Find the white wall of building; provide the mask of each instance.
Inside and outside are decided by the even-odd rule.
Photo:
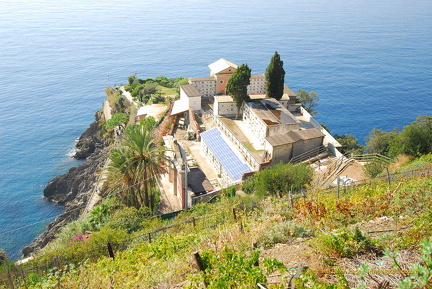
[[[244,105],[243,112],[243,120],[247,126],[248,126],[252,133],[257,138],[259,143],[260,143],[263,147],[265,143],[265,139],[267,131],[267,127],[261,119],[254,113],[252,111],[251,107],[248,105]]]
[[[190,84],[194,85],[203,97],[210,97],[215,95],[216,93],[216,80],[211,81],[209,80],[207,81],[190,81]]]
[[[334,156],[339,157],[343,156],[343,155],[338,149],[342,147],[334,137],[316,121],[301,105],[300,110],[300,111],[303,116],[310,123],[317,129],[323,133],[325,134],[324,140],[323,141],[323,145],[327,146],[329,150],[333,153]]]
[[[217,115],[224,116],[235,116],[237,112],[237,107],[235,103],[230,103],[222,102],[217,104],[217,111],[216,108],[216,104],[215,107],[215,112],[217,112]],[[217,102],[215,98],[215,103]]]
[[[261,77],[255,78],[252,77],[250,80],[250,85],[248,85],[247,89],[247,93],[250,94],[265,94],[266,92],[266,81],[265,77]]]
[[[202,97],[198,96],[189,97],[181,87],[180,89],[180,100],[183,102],[187,103],[189,107],[193,109],[195,111],[200,111],[201,109],[201,98]]]

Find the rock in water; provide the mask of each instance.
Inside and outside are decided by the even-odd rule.
[[[100,112],[95,113],[95,121],[92,123],[90,125],[79,138],[76,147],[76,152],[73,157],[77,159],[85,159],[91,155],[95,151],[97,146],[103,144],[100,134],[101,119],[103,114]]]
[[[90,197],[94,187],[99,178],[99,174],[106,163],[108,152],[108,143],[102,139],[100,130],[102,114],[99,112],[95,114],[96,120],[90,126],[81,136],[77,144],[78,150],[76,157],[77,159],[85,158],[85,162],[79,166],[71,168],[66,174],[59,176],[50,181],[44,191],[44,197],[49,201],[53,203],[65,206],[65,211],[56,218],[56,220],[49,224],[44,232],[31,243],[22,250],[24,257],[26,257],[47,245],[50,241],[54,239],[63,226],[69,222],[77,219],[82,211],[85,207],[89,197]]]

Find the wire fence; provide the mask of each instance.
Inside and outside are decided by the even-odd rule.
[[[103,257],[110,257],[115,260],[117,254],[132,247],[137,244],[144,242],[151,243],[163,236],[172,233],[176,233],[191,230],[200,230],[213,229],[224,224],[229,220],[233,220],[239,222],[239,226],[242,231],[243,225],[239,216],[238,210],[234,208],[231,213],[222,215],[210,215],[199,217],[192,217],[177,223],[167,225],[137,236],[132,235],[120,242],[110,241],[110,240],[98,247],[87,251],[85,255],[80,257],[79,260],[73,260],[60,256],[55,256],[45,263],[36,265],[31,263],[7,266],[0,274],[0,288],[27,288],[33,276],[47,275],[51,272],[57,272],[56,276],[58,285],[57,287],[61,289],[61,274],[68,271],[68,268],[73,264],[76,266],[82,264],[86,261],[94,262]]]
[[[406,171],[392,174],[388,173],[384,175],[376,177],[373,179],[356,181],[352,181],[348,180],[345,182],[338,181],[333,187],[320,191],[322,193],[336,193],[341,190],[345,191],[359,186],[369,185],[373,183],[380,182],[387,182],[388,186],[393,182],[398,180],[402,178],[410,178],[420,176],[428,176],[432,175],[432,170],[428,168],[411,170]]]
[[[231,213],[227,213],[219,212],[216,214],[198,217],[192,217],[177,223],[170,224],[160,227],[138,236],[131,235],[120,242],[111,242],[110,240],[96,248],[88,251],[78,260],[71,262],[71,259],[60,256],[56,256],[42,265],[35,265],[30,262],[27,264],[5,266],[4,270],[0,272],[0,288],[27,288],[32,274],[43,275],[53,271],[62,272],[66,272],[71,263],[78,265],[87,260],[94,262],[100,258],[106,256],[116,259],[116,254],[132,247],[137,244],[144,242],[151,243],[163,236],[170,233],[176,233],[191,230],[203,230],[211,228],[215,228],[225,223],[229,220],[233,220],[239,224],[239,229],[243,231],[243,225],[238,209],[233,208]],[[392,182],[404,178],[410,178],[418,176],[428,176],[432,175],[432,170],[427,168],[402,172],[379,177],[373,180],[353,182],[318,192],[325,194],[333,193],[339,198],[356,187],[384,181],[390,185]],[[304,191],[299,193],[293,194],[289,193],[287,200],[292,206],[297,198],[307,198],[308,192]],[[176,217],[179,212],[167,216],[156,216],[162,219],[168,219]],[[248,211],[260,206],[260,203],[249,207],[243,208],[243,210]],[[56,275],[58,279],[58,288],[62,288],[60,284],[61,273]]]

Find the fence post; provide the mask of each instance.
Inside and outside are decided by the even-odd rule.
[[[53,263],[54,261],[54,266],[58,268],[57,269],[59,273],[58,275],[57,273],[57,287],[60,288],[61,288],[61,279],[60,281],[61,274],[59,261],[57,255],[55,258],[54,256]]]
[[[194,258],[196,262],[196,263],[198,266],[199,270],[205,272],[206,268],[203,262],[202,263],[202,259],[198,252],[195,252],[194,254]],[[205,287],[209,286],[208,285],[206,281],[204,281],[204,282]]]
[[[149,232],[148,235],[149,243],[153,242],[152,241],[151,236],[151,232]]]
[[[343,187],[343,194],[345,197],[346,194],[346,190],[347,184],[348,183],[344,182]]]
[[[28,288],[26,280],[26,277],[24,273],[23,267],[21,264],[20,268],[22,280],[25,287],[26,288]]]
[[[339,199],[339,195],[340,185],[340,180],[338,175],[337,180],[337,190],[336,195],[337,199]]]
[[[195,217],[192,217],[192,221],[194,229],[196,226],[196,222]]]
[[[109,251],[109,255],[114,261],[115,257],[111,243],[108,241],[107,243],[108,253]]]
[[[53,260],[54,266],[58,268],[59,269],[60,268],[58,258],[57,256],[53,258]]]
[[[289,194],[289,196],[290,206],[292,210],[294,206],[293,201],[292,195],[292,191],[290,189]]]
[[[255,241],[253,244],[253,248],[254,250],[258,248],[258,245]],[[255,261],[254,266],[259,266],[259,257],[256,262]]]
[[[7,278],[10,288],[13,289],[15,288],[14,285],[12,278],[10,274],[10,271],[8,267],[7,272]]]
[[[388,167],[386,167],[387,179],[389,187],[391,183],[391,179]]]
[[[202,259],[198,252],[195,252],[194,255],[195,260],[197,265],[198,265],[200,271],[205,271],[206,268],[205,267],[202,261]]]
[[[235,221],[237,221],[236,209],[234,208],[232,209],[233,213],[233,216]]]
[[[112,276],[110,276],[110,287],[108,288],[112,289],[116,288],[114,286],[114,281]]]

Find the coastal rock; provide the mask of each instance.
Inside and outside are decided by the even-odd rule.
[[[98,173],[104,165],[106,158],[106,154],[103,149],[97,149],[86,159],[84,163],[76,167],[71,168],[66,174],[56,177],[50,181],[44,190],[44,197],[50,202],[61,205],[67,205],[67,203],[75,200],[80,193],[91,191],[98,178]]]
[[[95,151],[97,144],[103,143],[100,137],[100,119],[102,113],[98,112],[94,115],[96,120],[92,123],[90,125],[79,138],[76,146],[76,150],[75,154],[72,158],[81,159],[85,159],[91,155]]]
[[[25,258],[30,256],[33,253],[46,246],[51,240],[55,239],[56,235],[61,229],[64,226],[69,222],[78,218],[81,211],[77,210],[68,209],[55,219],[56,220],[49,224],[46,229],[44,233],[43,233],[38,237],[30,244],[23,248],[22,253]]]
[[[108,143],[101,138],[100,127],[101,129],[101,112],[95,114],[96,121],[92,123],[88,129],[81,135],[77,144],[79,153],[74,157],[79,158],[85,157],[84,163],[78,166],[72,168],[65,174],[57,177],[50,181],[44,191],[44,197],[49,201],[53,203],[65,206],[65,211],[56,218],[56,220],[49,224],[44,232],[31,243],[22,250],[23,256],[26,257],[46,246],[50,241],[56,238],[56,236],[67,223],[77,219],[85,207],[99,178],[99,174],[106,163],[109,150]]]

